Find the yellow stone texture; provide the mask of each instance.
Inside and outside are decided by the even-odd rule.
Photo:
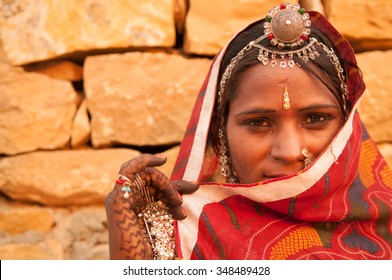
[[[233,1],[219,0],[214,1],[206,0],[190,0],[190,8],[186,19],[184,45],[184,50],[189,53],[204,55],[215,55],[227,42],[232,36],[254,21],[264,18],[268,11],[276,5],[282,4],[282,0],[250,0],[246,1],[240,0],[231,0]],[[292,5],[299,1],[291,1]]]
[[[0,8],[0,32],[6,54],[11,64],[18,65],[49,59],[74,52],[87,51],[99,49],[149,46],[170,47],[175,45],[174,0],[117,1],[113,0],[69,0],[65,1],[47,0],[21,0],[19,1],[0,1]]]
[[[0,246],[0,259],[5,260],[61,260],[64,256],[63,249],[60,243],[53,239],[49,239],[51,240],[43,241],[37,244],[19,243],[12,243]]]
[[[366,0],[325,0],[323,2],[326,16],[339,32],[343,34],[346,38],[350,40],[357,51],[392,48],[392,6],[390,0],[374,0],[370,1]]]
[[[0,191],[15,201],[25,201],[36,202],[44,205],[57,206],[103,204],[105,197],[112,189],[121,164],[139,155],[139,152],[129,149],[122,149],[103,149],[97,150],[87,149],[50,151],[43,151],[23,154],[11,157],[0,158]]]
[[[54,79],[42,74],[23,71],[22,67],[14,67],[0,61],[0,154],[12,155],[42,149],[51,149],[62,148],[68,144],[70,137],[72,122],[76,112],[76,108],[78,100],[77,95],[70,82],[61,80]]]
[[[392,98],[391,94],[392,82],[392,73],[389,66],[392,64],[392,50],[389,51],[377,51],[361,53],[357,55],[358,64],[362,71],[364,80],[367,87],[358,109],[362,119],[370,135],[377,143],[388,142],[392,143],[392,109]]]
[[[200,58],[187,58],[177,54],[169,54],[161,52],[128,52],[130,53],[91,56],[86,59],[84,66],[84,84],[88,110],[91,116],[91,135],[93,148],[106,147],[117,143],[140,146],[147,146],[172,145],[181,142],[195,101],[211,63],[210,59]]]
[[[78,109],[74,119],[72,128],[71,137],[71,146],[74,148],[82,146],[87,144],[90,139],[91,131],[91,130],[87,109],[87,103],[86,99],[84,99]]]
[[[24,206],[20,207],[15,206],[13,207],[8,207],[5,209],[0,208],[0,232],[4,232],[10,235],[20,234],[30,230],[38,231],[42,232],[46,232],[50,230],[54,224],[54,220],[53,215],[50,209],[45,208],[33,207],[28,207]]]

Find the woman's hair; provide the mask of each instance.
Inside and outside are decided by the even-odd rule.
[[[242,77],[246,70],[257,64],[261,63],[258,59],[259,52],[257,48],[252,48],[245,53],[243,58],[239,60],[233,69],[229,78],[226,82],[220,106],[222,110],[218,110],[219,105],[216,101],[211,121],[209,132],[209,142],[218,154],[219,147],[218,131],[222,124],[225,129],[229,108],[230,100],[235,96],[237,88]],[[341,83],[335,68],[325,51],[319,46],[314,45],[320,56],[305,63],[303,60],[295,56],[293,58],[297,65],[293,67],[299,66],[319,80],[327,87],[336,98],[341,107],[342,113],[346,114],[344,107],[344,101],[342,96]],[[231,62],[232,59],[250,42],[258,38],[264,34],[263,21],[259,21],[249,26],[244,32],[243,30],[229,45],[221,62],[216,92],[219,92],[220,81],[225,70]],[[322,33],[315,28],[311,28],[311,35],[330,49],[334,47],[330,40]],[[268,49],[277,49],[269,45],[269,41],[267,38],[258,43]],[[346,109],[349,111],[349,107]]]

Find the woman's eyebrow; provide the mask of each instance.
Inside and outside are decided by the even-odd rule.
[[[242,111],[236,114],[237,116],[244,115],[254,114],[265,113],[276,113],[276,110],[272,109],[262,108],[256,108],[258,109],[253,109]]]
[[[265,108],[257,108],[255,109],[251,109],[243,111],[240,112],[236,114],[237,116],[246,115],[256,114],[265,113],[276,113],[277,111],[273,109]],[[338,106],[331,104],[315,104],[313,105],[307,106],[299,109],[296,111],[301,112],[308,111],[317,109],[321,109],[332,108],[338,110],[339,110]]]
[[[313,105],[307,106],[299,109],[296,111],[300,112],[312,110],[317,109],[321,109],[332,108],[338,110],[339,110],[339,107],[333,104],[315,104]]]

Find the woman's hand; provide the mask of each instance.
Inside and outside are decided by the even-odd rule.
[[[131,188],[129,199],[125,199],[121,184],[116,184],[114,188],[108,195],[105,201],[105,205],[107,214],[109,237],[110,255],[111,259],[152,259],[153,255],[151,245],[146,235],[143,221],[136,215],[142,211],[146,204],[140,191],[135,188]],[[165,157],[156,156],[149,154],[144,154],[123,164],[120,169],[119,173],[133,181],[137,181],[136,174],[145,182],[148,194],[156,200],[159,200],[166,204],[174,219],[186,219],[186,214],[181,205],[182,201],[181,194],[187,194],[192,193],[198,189],[198,184],[184,181],[171,181],[161,172],[154,167],[163,165],[166,161]]]
[[[188,194],[192,193],[198,189],[198,184],[181,180],[175,181],[170,181],[163,173],[153,167],[162,165],[166,162],[167,158],[149,154],[144,154],[124,163],[121,167],[119,174],[123,175],[132,180],[134,180],[136,172],[144,181],[148,187],[149,194],[157,200],[160,200],[168,206],[169,210],[175,219],[181,220],[186,218],[186,214],[181,205],[182,201],[181,194]],[[136,210],[140,211],[142,206],[139,202]]]

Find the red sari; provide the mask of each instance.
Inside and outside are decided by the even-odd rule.
[[[347,40],[333,28],[325,18],[316,12],[310,12],[312,24],[326,35],[336,47],[338,56],[345,61],[344,68],[346,74],[349,99],[353,108],[344,125],[322,154],[306,169],[292,176],[251,184],[228,184],[214,180],[219,168],[217,158],[208,145],[207,138],[211,115],[216,97],[216,84],[221,60],[226,48],[221,51],[214,61],[194,107],[172,177],[172,179],[181,179],[201,182],[200,190],[191,195],[184,195],[184,205],[189,218],[176,224],[176,245],[178,255],[185,259],[392,259],[392,173],[365,129],[356,110],[360,98],[365,89],[361,76],[356,65],[355,54]]]

